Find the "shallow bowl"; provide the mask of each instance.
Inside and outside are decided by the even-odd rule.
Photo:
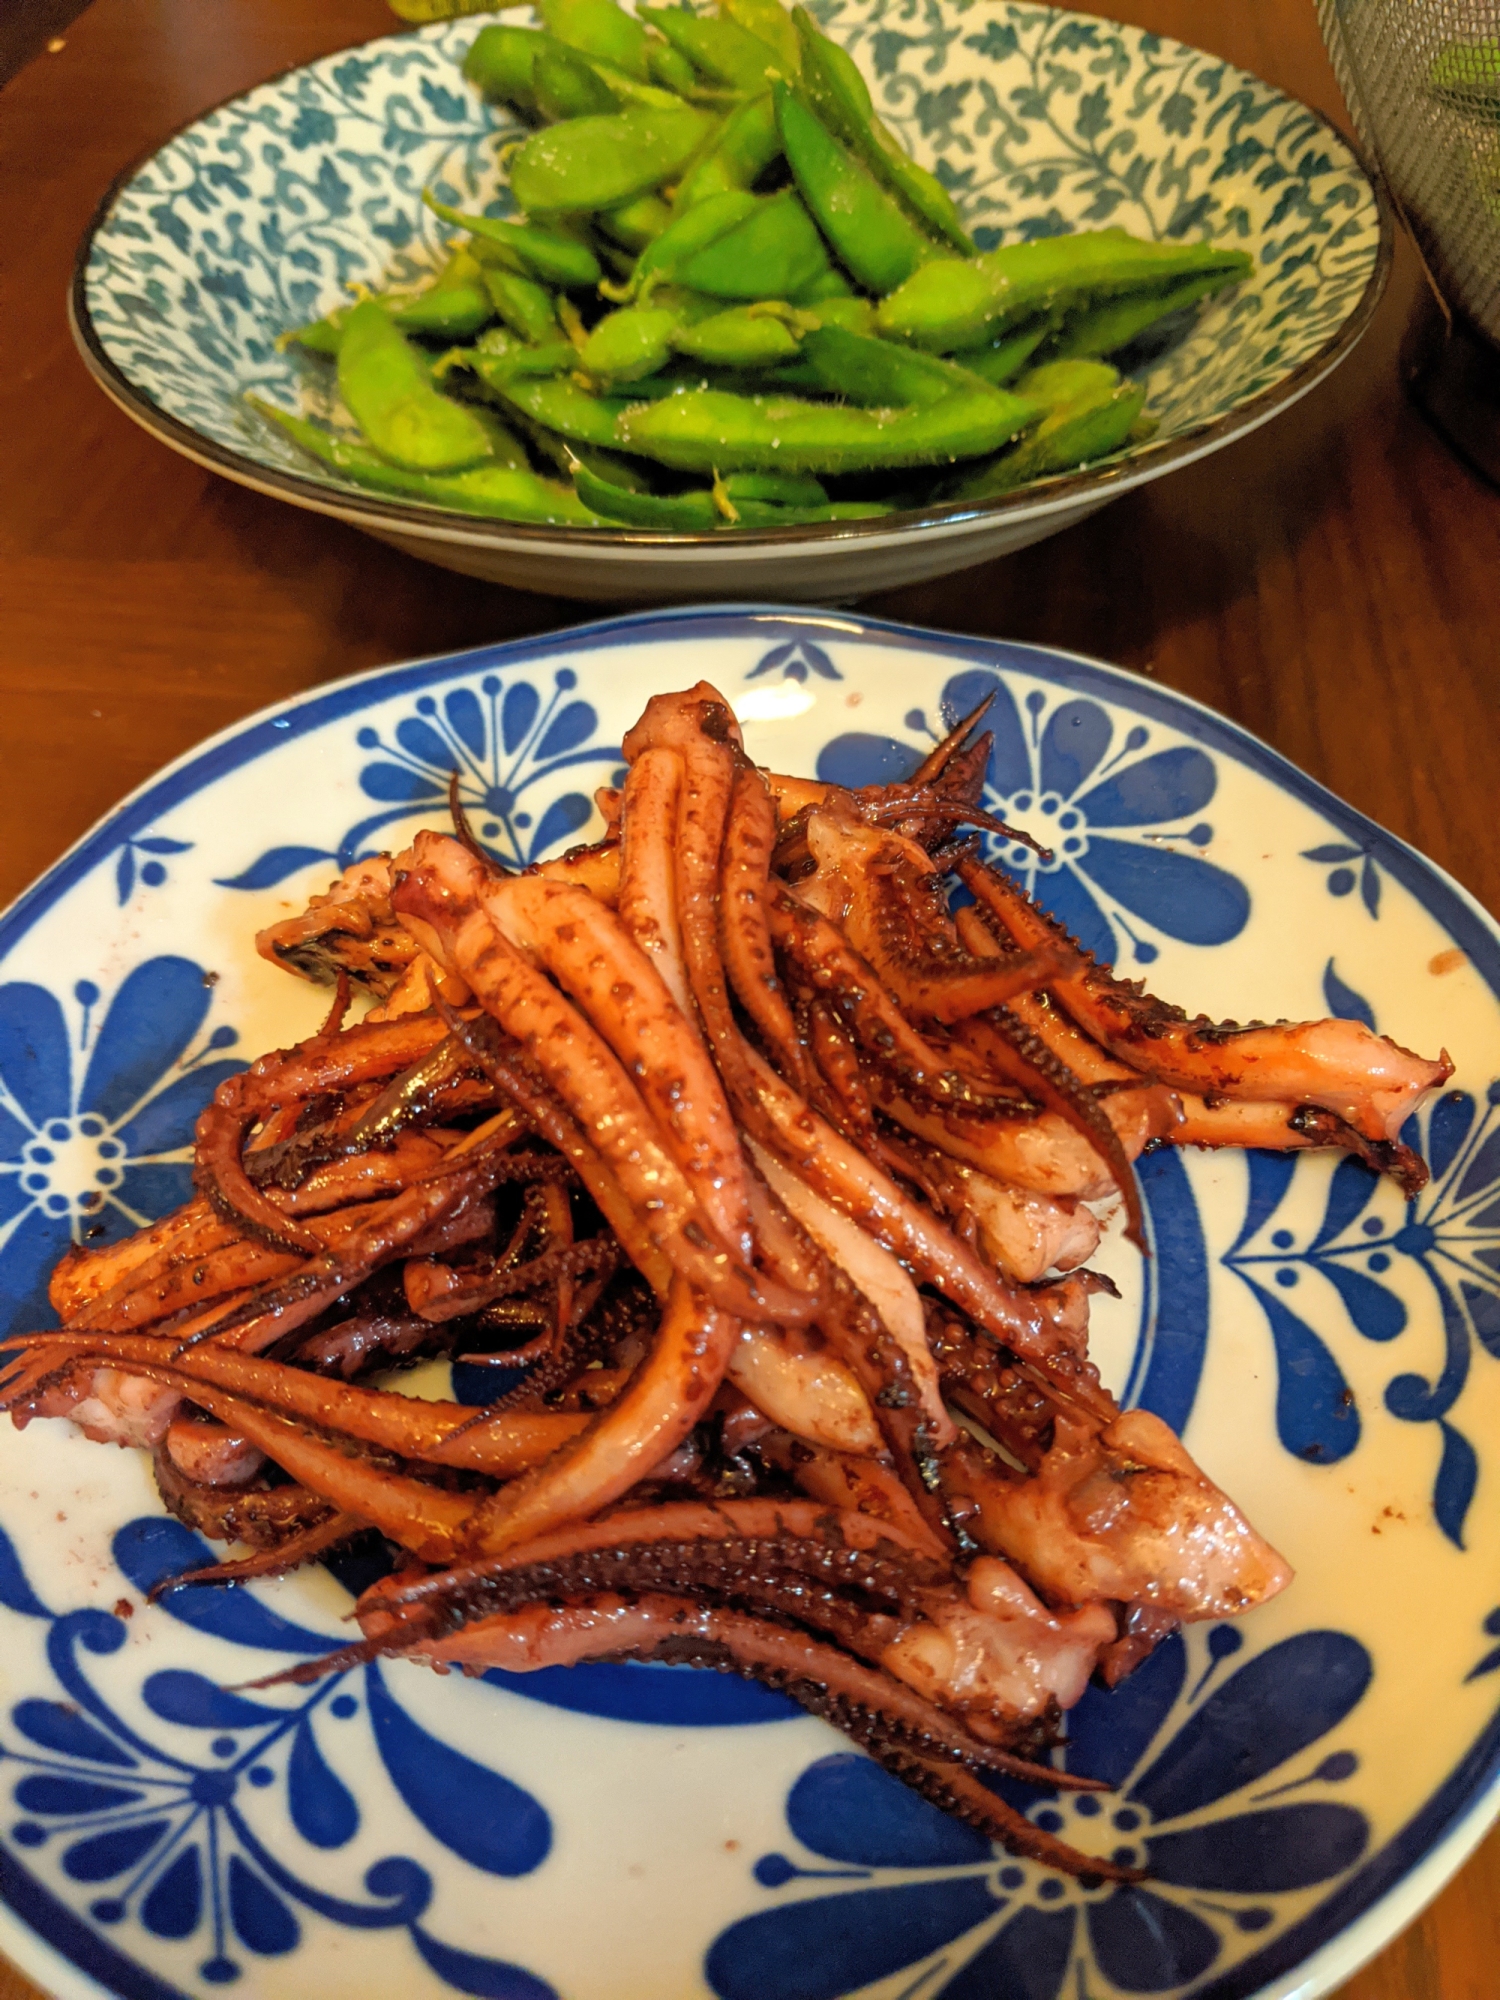
[[[501,196],[495,144],[518,131],[463,81],[458,66],[479,25],[471,19],[384,38],[284,74],[194,121],[110,189],[81,247],[70,304],[75,336],[94,378],[127,413],[177,451],[252,488],[346,521],[429,561],[496,581],[583,600],[670,602],[730,595],[833,602],[963,568],[1053,534],[1125,491],[1213,451],[1278,414],[1338,364],[1366,327],[1388,275],[1390,214],[1346,141],[1316,112],[1215,56],[1091,16],[1043,7],[845,0],[824,23],[864,65],[882,114],[913,153],[948,182],[982,248],[1079,228],[1120,225],[1149,238],[1209,237],[1250,251],[1255,270],[1144,369],[1154,441],[982,505],[952,505],[861,523],[705,535],[517,526],[377,497],[312,465],[242,401],[246,390],[290,409],[326,415],[333,399],[328,365],[276,347],[279,335],[344,303],[348,284],[408,284],[434,272],[447,234],[419,199],[428,186],[471,211]]]

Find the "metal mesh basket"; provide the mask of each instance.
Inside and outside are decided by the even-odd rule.
[[[1500,348],[1500,0],[1317,0],[1320,23],[1343,91],[1365,146],[1375,155],[1444,299]]]

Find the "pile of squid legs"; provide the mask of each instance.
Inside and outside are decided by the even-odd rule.
[[[729,704],[707,684],[653,700],[624,741],[624,785],[601,793],[605,838],[517,875],[476,842],[453,792],[454,833],[422,831],[405,852],[365,860],[256,943],[266,958],[337,990],[321,1031],[224,1081],[197,1124],[194,1200],[125,1241],[74,1246],[51,1281],[60,1328],[12,1339],[2,1393],[15,1422],[65,1415],[94,1439],[150,1448],[164,1504],[206,1536],[249,1548],[168,1585],[278,1574],[360,1537],[383,1537],[396,1565],[357,1599],[358,1639],[289,1675],[303,1680],[385,1654],[477,1673],[613,1658],[696,1664],[765,1681],[837,1725],[904,1781],[1016,1852],[1097,1880],[1134,1872],[1061,1843],[998,1795],[995,1773],[1088,1788],[1048,1760],[1091,1676],[1112,1686],[1181,1623],[1239,1615],[1285,1588],[1291,1571],[1155,1415],[1119,1408],[1087,1354],[1089,1296],[1110,1283],[1086,1267],[1109,1212],[1146,1251],[1133,1159],[1156,1145],[1344,1148],[1414,1188],[1425,1168],[1397,1137],[1413,1106],[1451,1073],[1350,1021],[1240,1026],[1187,1017],[1094,961],[982,851],[985,833],[1013,834],[979,805],[991,742],[968,717],[906,783],[855,790],[771,775],[748,760]],[[506,1370],[486,1404],[430,1400],[390,1386],[396,1369],[441,1356]],[[376,1004],[350,1024],[353,986]]]

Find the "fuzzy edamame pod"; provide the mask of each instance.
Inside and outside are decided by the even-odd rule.
[[[878,307],[877,322],[882,333],[940,353],[978,345],[994,334],[1038,314],[1200,276],[1217,275],[1227,283],[1244,276],[1252,266],[1245,253],[1212,245],[1145,241],[1113,229],[1053,237],[1012,245],[965,260],[947,260],[924,265]]]
[[[950,462],[994,453],[1037,419],[1038,407],[1015,396],[977,386],[926,406],[893,410],[852,408],[773,396],[744,396],[721,390],[700,389],[629,407],[619,416],[614,443],[624,449],[686,472],[774,471],[838,473]]]
[[[597,70],[570,50],[545,50],[539,55],[532,77],[533,91],[539,116],[546,121],[557,122],[582,116],[611,114],[620,108],[619,100],[602,79]]]
[[[660,495],[634,490],[627,490],[609,481],[581,462],[574,469],[574,485],[580,500],[594,511],[622,525],[652,528],[670,532],[707,532],[723,526],[725,521],[710,490],[702,488],[674,495]]]
[[[680,103],[673,109],[642,107],[610,116],[577,118],[533,134],[511,158],[510,188],[517,204],[529,214],[590,213],[619,206],[669,180],[687,164],[712,127],[705,113]]]
[[[654,374],[671,358],[673,335],[679,323],[679,309],[672,306],[639,305],[624,307],[606,316],[591,330],[577,358],[586,375],[607,383],[627,383]]]
[[[639,14],[709,82],[739,93],[764,92],[777,59],[770,46],[729,19],[699,16],[677,7],[640,7]]]
[[[720,489],[726,499],[737,505],[743,502],[789,507],[820,507],[828,504],[828,495],[821,483],[810,475],[758,472],[733,472],[720,481]]]
[[[789,80],[797,77],[801,66],[801,51],[797,30],[787,10],[776,0],[719,0],[720,13],[746,32],[768,45],[776,55],[779,72]]]
[[[420,291],[375,294],[379,302],[401,331],[449,341],[470,339],[493,319],[494,312],[484,287],[482,266],[467,249],[456,251],[431,285]],[[312,324],[289,331],[281,337],[281,345],[294,344],[312,352],[336,356],[352,305],[346,304]]]
[[[949,193],[936,178],[908,155],[876,114],[869,89],[856,64],[843,47],[822,34],[804,7],[796,6],[791,16],[801,47],[801,74],[804,93],[832,133],[854,151],[873,175],[929,234],[952,245],[963,256],[975,255],[974,244]]]
[[[1220,272],[1182,280],[1156,292],[1126,294],[1084,310],[1067,320],[1049,347],[1050,359],[1099,357],[1122,349],[1170,315],[1183,311],[1233,282],[1237,274]]]
[[[547,32],[558,41],[589,56],[601,58],[643,81],[647,80],[647,36],[639,21],[611,0],[538,0],[538,12]]]
[[[830,323],[806,334],[801,347],[802,360],[816,387],[866,408],[922,407],[937,404],[949,395],[971,393],[981,386],[977,377],[956,363]]]
[[[774,91],[775,112],[784,151],[800,193],[841,262],[863,286],[880,296],[892,292],[938,252],[931,239],[911,222],[898,204],[823,124],[809,104],[783,84]]]
[[[1056,329],[1056,322],[1049,316],[1013,332],[1001,335],[979,347],[952,352],[948,359],[996,387],[1009,384]]]
[[[622,287],[600,286],[606,298],[647,296],[656,285],[674,280],[681,265],[756,210],[758,199],[747,191],[727,190],[722,194],[711,196],[679,216],[640,255],[629,283]]]
[[[309,456],[370,490],[487,517],[540,525],[605,526],[609,524],[584,504],[573,490],[512,464],[491,464],[466,472],[443,474],[422,473],[392,465],[372,451],[332,435],[313,424],[250,396],[251,406],[276,425]]]
[[[1123,379],[1107,364],[1090,360],[1062,360],[1044,364],[1021,377],[1016,390],[1044,410],[1039,424],[1018,444],[944,488],[943,498],[965,500],[999,496],[1031,480],[1067,470],[1120,449],[1140,415],[1146,391],[1139,385]]]
[[[671,349],[711,366],[729,368],[757,368],[771,366],[798,354],[801,337],[814,323],[810,317],[777,302],[765,302],[731,309],[673,327],[670,337]]]
[[[716,140],[681,180],[674,205],[679,214],[718,193],[752,188],[783,151],[771,94],[767,92],[746,100],[729,116]]]
[[[423,202],[434,215],[499,251],[512,267],[543,282],[557,286],[583,290],[597,286],[602,274],[598,261],[586,243],[563,232],[530,223],[466,213],[437,200],[428,189],[423,191]]]
[[[387,462],[413,471],[438,473],[456,471],[477,464],[491,455],[489,440],[472,414],[434,387],[428,365],[395,326],[378,301],[372,298],[355,305],[344,326],[337,359],[339,392],[371,447]]]
[[[675,277],[685,286],[721,299],[750,302],[767,298],[790,299],[805,291],[827,270],[828,260],[822,237],[793,189],[752,201],[736,223],[675,265]],[[683,217],[679,228],[709,207],[706,202]]]
[[[601,212],[596,219],[598,226],[611,241],[636,254],[643,250],[669,226],[672,219],[672,211],[659,196],[652,192],[638,196],[618,208]]]
[[[482,382],[505,403],[539,426],[573,443],[618,450],[625,448],[617,432],[618,420],[631,405],[625,398],[594,397],[566,374],[537,377],[508,374],[502,361],[497,364],[479,350],[472,350],[467,361]]]
[[[485,271],[486,287],[495,311],[505,326],[524,341],[537,346],[555,343],[563,338],[549,291],[534,280],[502,267],[493,267]]]

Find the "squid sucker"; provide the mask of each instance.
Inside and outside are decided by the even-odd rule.
[[[352,1643],[281,1677],[304,1681],[379,1655],[481,1674],[612,1660],[687,1663],[781,1688],[923,1794],[1012,1852],[1088,1880],[1136,1880],[1138,1872],[1063,1843],[998,1794],[997,1779],[1097,1789],[1051,1757],[1090,1680],[1112,1687],[1183,1623],[1246,1614],[1288,1586],[1292,1571],[1156,1415],[1119,1407],[1088,1354],[1089,1298],[1111,1283],[1086,1265],[1111,1220],[1147,1256],[1151,1238],[1132,1164],[1148,1146],[1339,1148],[1414,1187],[1427,1170],[1399,1137],[1413,1109],[1452,1073],[1351,1021],[1219,1025],[1117,980],[978,850],[984,834],[1024,839],[979,807],[990,742],[967,717],[904,784],[850,790],[758,770],[724,696],[707,684],[653,699],[624,740],[625,783],[601,797],[607,837],[517,875],[500,867],[463,821],[361,862],[255,942],[270,963],[338,991],[319,1032],[223,1081],[197,1124],[192,1201],[121,1241],[70,1249],[49,1288],[57,1324],[6,1341],[0,1388],[14,1424],[65,1417],[95,1440],[150,1451],[164,1506],[227,1551],[161,1591],[276,1575],[356,1541],[401,1552],[357,1600]],[[456,1380],[495,1384],[477,1403],[403,1393],[402,1371],[427,1361],[471,1363]]]

